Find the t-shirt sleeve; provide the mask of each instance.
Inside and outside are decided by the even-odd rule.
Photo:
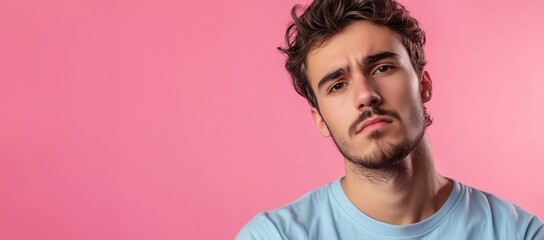
[[[282,240],[281,236],[274,225],[265,215],[261,213],[256,216],[243,227],[238,234],[234,240]]]

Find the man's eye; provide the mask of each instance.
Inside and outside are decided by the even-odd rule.
[[[378,74],[381,73],[386,73],[392,71],[394,67],[389,65],[384,65],[379,67],[374,71],[375,75],[377,72]]]
[[[346,83],[344,82],[340,82],[335,84],[331,87],[330,92],[334,92],[338,91],[344,87],[345,87]]]

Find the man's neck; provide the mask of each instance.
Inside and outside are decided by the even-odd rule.
[[[452,190],[453,184],[445,178],[439,175],[435,170],[429,145],[428,139],[424,136],[414,151],[401,162],[402,166],[394,169],[395,173],[389,173],[381,171],[369,172],[369,169],[361,169],[346,160],[346,176],[342,180],[342,186],[349,200],[360,210],[369,216],[375,219],[386,223],[398,225],[403,225],[415,223],[423,220],[433,215],[444,204]],[[388,176],[378,181],[373,177],[379,174],[384,174]]]

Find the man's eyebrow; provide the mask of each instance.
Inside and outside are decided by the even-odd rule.
[[[319,81],[318,86],[317,88],[319,89],[325,84],[328,82],[333,80],[337,78],[343,74],[344,74],[346,70],[344,68],[340,68],[332,72],[327,73],[323,78]]]
[[[384,59],[390,58],[394,58],[398,57],[398,54],[392,52],[386,51],[375,54],[371,55],[370,55],[364,58],[363,61],[363,65],[366,66],[366,65],[374,63]]]
[[[363,66],[377,62],[384,59],[390,58],[394,58],[398,57],[398,54],[392,52],[386,51],[367,56],[363,59]],[[333,80],[337,78],[346,72],[345,68],[340,68],[332,72],[327,73],[319,82],[317,88],[319,89],[328,82]]]

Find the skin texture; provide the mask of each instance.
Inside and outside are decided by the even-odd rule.
[[[410,224],[426,219],[436,212],[446,200],[453,186],[448,180],[438,174],[434,168],[428,140],[425,134],[425,125],[423,104],[431,100],[432,92],[432,81],[427,70],[418,75],[412,66],[407,52],[402,44],[398,35],[386,27],[362,20],[352,23],[310,52],[306,58],[308,80],[317,97],[319,109],[312,108],[311,112],[317,127],[323,136],[331,137],[345,158],[346,176],[342,180],[342,185],[348,197],[359,209],[375,219],[392,224]],[[378,122],[363,129],[360,127],[372,120],[378,120]]]

